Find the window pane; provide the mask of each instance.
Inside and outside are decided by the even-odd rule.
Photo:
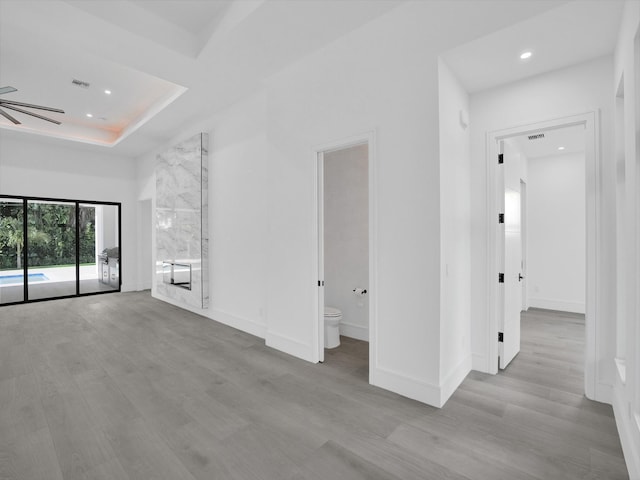
[[[80,204],[80,293],[89,293],[118,290],[120,285],[119,225],[118,212],[118,207],[113,205],[87,204]]]
[[[23,227],[23,201],[19,199],[1,198],[0,203],[0,304],[19,302],[24,300]]]
[[[76,294],[76,251],[75,228],[75,204],[70,203],[38,201],[28,201],[27,212],[27,248],[28,278],[28,300],[67,296]]]

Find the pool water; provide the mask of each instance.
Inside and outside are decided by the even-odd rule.
[[[0,275],[0,285],[15,284],[23,284],[23,275]],[[28,274],[28,282],[30,283],[47,281],[48,279],[45,274],[41,273],[36,273],[32,274]]]

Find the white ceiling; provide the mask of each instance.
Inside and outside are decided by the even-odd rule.
[[[231,0],[111,0],[65,0],[74,7],[104,20],[118,27],[151,40],[187,56],[196,57],[213,33],[232,4]],[[242,0],[251,3],[255,0]]]
[[[59,127],[24,115],[18,119],[24,124],[17,126],[0,116],[0,128],[16,131],[16,135],[37,134],[113,147],[113,153],[135,157],[164,142],[174,134],[176,126],[203,117],[230,105],[258,88],[264,79],[305,55],[400,5],[402,0],[297,1],[279,0],[162,0],[0,0],[0,86],[14,86],[19,92],[3,95],[4,99],[61,108],[66,112]],[[91,82],[91,90],[69,89],[73,77]],[[108,99],[103,96],[103,88],[109,88],[114,92]],[[86,112],[99,112],[88,122]]]
[[[164,0],[145,0],[137,3],[139,7],[174,24],[188,32],[195,32],[199,34],[207,29],[211,23],[220,17],[229,6],[231,0],[182,0],[179,2],[172,2]],[[130,0],[126,3],[134,3]]]
[[[60,127],[16,113],[23,125],[16,127],[0,116],[0,129],[14,129],[12,135],[40,134],[111,147],[115,154],[136,157],[175,136],[176,126],[202,119],[230,105],[259,88],[265,79],[315,50],[403,4],[405,0],[11,0],[0,0],[0,87],[10,85],[19,90],[2,98],[65,109]],[[621,12],[619,0],[580,2],[528,0],[485,0],[481,2],[460,1],[462,15],[480,7],[485,15],[481,30],[488,32],[517,20],[525,20],[444,54],[445,59],[471,92],[599,56],[612,52]],[[513,56],[525,44],[537,53],[527,66],[514,63]],[[91,83],[89,91],[70,86],[73,77]],[[104,87],[114,91],[109,98],[103,94]]]
[[[512,139],[516,146],[529,160],[566,154],[585,153],[585,130],[584,125],[575,125],[577,126],[566,127],[536,132],[526,135],[517,136]],[[528,135],[535,135],[543,132],[544,137],[530,140]],[[562,151],[559,147],[563,147]]]
[[[470,94],[582,62],[612,53],[616,44],[624,2],[620,0],[579,0],[562,4],[558,7],[506,28],[458,47],[443,54],[444,60],[455,73]],[[526,50],[533,51],[533,56],[525,61],[520,60],[519,55]]]
[[[63,109],[65,114],[32,110],[62,123],[58,125],[29,117],[22,114],[6,110],[22,123],[18,126],[3,118],[2,128],[23,131],[99,145],[112,146],[124,139],[186,90],[181,86],[134,69],[88,53],[74,46],[67,46],[63,54],[42,54],[42,39],[14,24],[3,26],[0,36],[0,86],[12,86],[19,91],[2,95],[2,100],[11,100]],[[74,79],[89,83],[89,88],[81,88],[71,83]],[[8,41],[9,37],[20,41]],[[111,95],[105,94],[105,90],[111,91]]]

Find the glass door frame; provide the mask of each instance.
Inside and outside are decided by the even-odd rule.
[[[120,202],[112,202],[89,200],[79,200],[43,197],[36,197],[4,194],[0,194],[0,202],[5,199],[22,201],[23,217],[23,248],[22,252],[23,268],[23,300],[15,302],[1,303],[0,307],[19,304],[78,297],[121,292],[122,278],[122,217],[121,212],[122,208]],[[29,249],[28,238],[28,205],[30,201],[41,202],[58,202],[64,204],[74,204],[75,210],[75,294],[33,299],[29,299],[28,264],[28,253]],[[117,207],[118,241],[118,247],[120,252],[117,288],[112,290],[80,293],[80,205],[96,205]]]

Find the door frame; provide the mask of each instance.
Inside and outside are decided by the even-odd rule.
[[[122,203],[114,202],[90,200],[79,200],[58,198],[0,194],[0,200],[4,199],[17,200],[22,203],[23,219],[23,248],[22,252],[23,260],[23,301],[0,303],[0,307],[14,305],[70,298],[88,296],[121,292],[122,286],[122,254],[118,261],[118,277],[117,288],[111,290],[91,292],[80,292],[81,280],[80,276],[79,211],[81,205],[111,206],[117,208],[117,227],[118,247],[122,253]],[[30,202],[41,202],[74,205],[75,241],[75,293],[59,295],[49,297],[29,299],[29,291],[28,272],[30,267],[28,263],[29,244],[28,237],[28,206]]]
[[[314,196],[313,220],[312,225],[313,250],[312,261],[313,282],[323,281],[324,251],[324,205],[323,201],[324,185],[324,154],[330,152],[364,144],[368,145],[368,203],[369,283],[367,289],[367,294],[369,305],[369,359],[375,359],[376,346],[377,318],[377,227],[376,135],[374,130],[360,134],[320,144],[313,147],[314,176],[313,180]],[[312,362],[324,362],[324,288],[320,286],[314,290],[313,307]],[[369,382],[373,383],[373,370],[370,363],[369,372]]]
[[[499,225],[497,220],[499,211],[498,172],[498,142],[511,137],[579,125],[585,126],[586,259],[585,348],[585,370],[584,383],[585,395],[590,399],[606,401],[606,393],[600,390],[597,382],[598,374],[597,353],[599,341],[597,334],[599,321],[597,309],[598,305],[597,301],[599,270],[598,246],[600,242],[599,228],[601,215],[600,210],[601,194],[597,187],[600,183],[600,153],[599,110],[594,110],[580,114],[561,117],[544,121],[526,124],[487,133],[486,154],[487,196],[487,269],[486,286],[488,327],[485,339],[489,354],[489,373],[496,374],[498,370],[498,332],[500,307],[498,281],[500,246],[498,241]]]
[[[527,182],[520,178],[521,218],[521,232],[522,254],[522,262],[521,266],[522,274],[522,310],[525,311],[529,309],[529,303],[527,287],[527,279],[528,275],[527,270],[527,205]]]

